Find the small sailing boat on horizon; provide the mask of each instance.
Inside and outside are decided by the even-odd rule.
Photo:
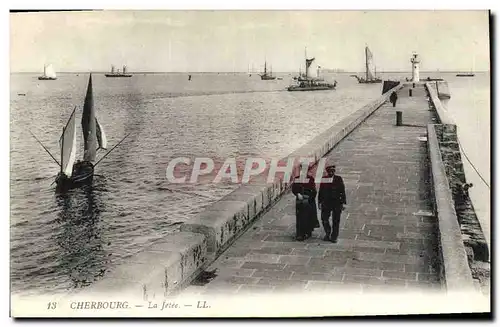
[[[291,79],[296,80],[299,82],[303,81],[307,81],[307,78],[306,73],[302,73],[301,67],[302,68],[300,64],[299,68],[299,72],[298,76],[295,76]]]
[[[84,140],[84,152],[82,161],[76,159],[77,142],[76,127],[76,105],[73,110],[60,138],[59,143],[61,156],[60,157],[61,162],[59,163],[46,147],[39,141],[32,132],[33,136],[44,149],[60,167],[60,171],[56,177],[55,181],[56,185],[56,192],[62,193],[71,189],[91,184],[93,180],[94,172],[95,167],[120,144],[131,134],[128,134],[99,160],[96,162],[98,149],[107,149],[107,139],[103,127],[96,118],[93,99],[92,74],[90,74],[83,109],[81,122]]]
[[[52,64],[47,64],[49,65],[44,65],[44,70],[43,75],[38,77],[38,80],[55,80],[57,79],[55,71],[53,68]]]
[[[269,74],[267,71],[267,61],[265,61],[264,70],[264,71],[261,75],[260,73],[261,80],[275,80],[276,78],[276,77],[272,75],[272,71],[271,69]]]
[[[369,84],[374,83],[381,83],[382,81],[381,79],[376,77],[376,69],[373,60],[373,55],[368,46],[365,46],[365,78],[360,77],[356,75],[352,75],[358,80],[359,83],[365,83]]]
[[[460,72],[455,75],[458,77],[474,77],[475,75],[472,70],[471,68],[471,71],[468,73]]]
[[[132,77],[132,74],[127,74],[127,67],[125,64],[121,73],[119,69],[117,70],[116,70],[114,65],[112,65],[111,68],[111,72],[104,75],[107,77]]]
[[[324,82],[324,79],[319,75],[321,66],[318,65],[316,74],[315,78],[311,73],[311,66],[315,58],[307,59],[307,50],[305,50],[305,74],[302,76],[299,70],[299,76],[293,79],[299,84],[287,86],[287,91],[308,91],[331,90],[335,90],[337,83],[336,81],[332,84]]]

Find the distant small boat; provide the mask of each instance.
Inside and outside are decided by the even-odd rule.
[[[272,76],[272,69],[269,74],[267,71],[267,62],[265,61],[264,71],[261,75],[260,73],[261,80],[274,80],[277,78],[274,76]]]
[[[107,77],[132,77],[132,74],[127,74],[127,68],[124,64],[123,69],[123,70],[121,73],[119,69],[117,70],[115,70],[115,66],[112,65],[111,68],[111,72],[104,75]]]
[[[473,77],[476,75],[473,73],[459,73],[455,75],[458,77]]]
[[[356,75],[350,75],[354,77],[358,80],[358,83],[366,84],[381,83],[382,81],[381,79],[376,77],[376,69],[373,62],[373,55],[367,45],[365,48],[365,78],[359,77]]]
[[[38,77],[38,80],[55,80],[57,79],[56,74],[51,64],[47,64],[49,65],[44,65],[44,71],[43,75]]]
[[[19,93],[16,95],[21,96],[26,96],[26,93]]]
[[[299,74],[298,76],[294,76],[293,79],[294,80],[298,81],[299,82],[306,81],[308,80],[305,73],[301,73],[299,69]]]
[[[337,85],[336,81],[332,84],[324,82],[323,78],[319,76],[320,72],[320,66],[318,66],[317,71],[317,77],[312,77],[310,73],[311,72],[310,68],[315,58],[307,59],[307,53],[305,50],[305,73],[303,74],[299,71],[299,76],[292,79],[297,81],[297,85],[292,85],[287,88],[288,91],[312,91],[331,90],[335,90]]]
[[[310,83],[302,82],[300,83],[302,84],[289,86],[287,89],[289,91],[312,91],[331,90],[335,90],[336,88],[336,81],[334,84],[324,83]]]

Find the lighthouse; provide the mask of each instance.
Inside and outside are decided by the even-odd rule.
[[[415,82],[419,82],[419,66],[420,60],[417,53],[413,53],[413,55],[410,61],[411,61],[412,65],[412,81]]]

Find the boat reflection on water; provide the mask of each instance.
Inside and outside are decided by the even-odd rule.
[[[60,209],[56,223],[60,225],[60,233],[54,236],[56,243],[60,248],[58,268],[62,274],[67,276],[69,284],[68,288],[81,288],[89,285],[103,276],[112,256],[103,248],[107,244],[102,237],[103,224],[100,213],[104,211],[104,205],[99,196],[105,192],[105,182],[103,177],[95,179],[93,185],[89,185],[60,194],[56,194],[56,202]]]

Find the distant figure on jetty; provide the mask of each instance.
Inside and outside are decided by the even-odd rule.
[[[321,183],[318,198],[318,204],[321,211],[321,218],[325,233],[324,241],[330,241],[336,244],[339,233],[341,214],[344,209],[344,205],[346,204],[346,199],[345,186],[343,180],[340,176],[335,175],[336,167],[334,165],[326,167],[327,174],[327,178],[333,178],[331,182],[325,183]],[[332,224],[330,227],[330,216],[332,216]]]
[[[396,105],[396,104],[398,97],[396,92],[395,91],[393,92],[392,93],[390,97],[390,101],[393,105],[394,108]]]
[[[302,170],[302,166],[301,164],[298,176],[295,177],[292,186],[292,191],[296,198],[296,238],[298,241],[302,241],[312,236],[312,231],[319,226],[317,215],[316,201],[315,201],[317,193],[316,188],[315,181],[310,171],[310,166],[308,170],[305,183],[294,181],[300,177],[300,170]]]

